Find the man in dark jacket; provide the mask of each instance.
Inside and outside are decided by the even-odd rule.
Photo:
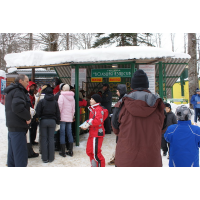
[[[133,91],[123,98],[121,103],[120,100],[114,107],[121,107],[118,121],[120,125],[118,130],[113,128],[114,133],[118,133],[118,139],[116,148],[115,163],[116,167],[162,167],[162,162],[160,150],[161,144],[161,137],[164,120],[164,110],[165,106],[161,98],[159,98],[148,90],[149,84],[148,77],[144,71],[139,69],[133,75],[131,82],[131,87]]]
[[[112,94],[110,90],[109,89],[109,85],[106,83],[104,83],[103,86],[104,93],[102,95],[102,100],[101,105],[105,107],[108,111],[110,113],[111,113],[112,99]],[[104,122],[105,134],[111,134],[111,124],[109,116],[108,116],[106,120]]]
[[[6,97],[5,109],[6,117],[6,125],[8,128],[8,157],[7,161],[8,167],[26,167],[27,165],[27,161],[28,157],[27,152],[27,148],[26,133],[28,129],[28,123],[29,125],[31,121],[30,108],[30,100],[27,94],[28,92],[26,88],[29,82],[28,76],[21,74],[15,79],[15,83],[11,83],[3,92],[7,94]]]

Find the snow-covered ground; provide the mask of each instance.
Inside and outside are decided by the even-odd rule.
[[[57,151],[55,153],[55,158],[54,162],[50,163],[43,163],[41,159],[41,154],[40,156],[36,158],[32,158],[28,159],[28,167],[90,167],[90,164],[89,159],[85,152],[87,139],[89,134],[88,133],[86,134],[80,135],[80,146],[75,146],[74,144],[74,156],[72,157],[67,156],[66,158],[60,157]],[[7,137],[8,131],[7,133],[7,128],[5,124],[5,107],[0,102],[0,157],[0,167],[6,167],[7,155],[8,142]],[[113,133],[109,135],[105,135],[105,136],[102,148],[102,152],[105,158],[106,162],[106,167],[114,167],[113,165],[111,166],[107,164],[109,161],[115,148],[116,144],[116,137],[114,133]],[[164,157],[162,156],[163,166],[164,167],[168,167],[168,161],[169,161],[166,156]],[[175,110],[177,106],[176,104],[171,103],[173,113]],[[38,146],[33,146],[34,151],[38,153],[40,151],[39,150]],[[36,141],[38,141],[38,135],[37,133],[37,137]],[[194,114],[192,117],[192,122],[193,120]],[[197,125],[200,125],[199,121]]]

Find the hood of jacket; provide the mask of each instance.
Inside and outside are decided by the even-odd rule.
[[[74,92],[70,91],[61,91],[61,95],[65,96],[63,97],[70,101],[73,101],[74,99]]]
[[[157,108],[160,102],[162,102],[162,99],[153,94],[148,91],[134,91],[127,95],[123,98],[124,104],[125,107],[130,114],[136,117],[147,117],[153,113]],[[164,113],[164,110],[163,111]]]
[[[52,94],[45,94],[44,99],[48,101],[53,101],[54,99],[54,95]]]
[[[126,85],[124,84],[118,84],[117,86],[117,90],[119,90],[120,96],[120,97],[125,95],[127,91]]]
[[[26,93],[28,93],[28,91],[23,87],[24,86],[19,83],[11,83],[9,86],[4,89],[4,93],[7,94],[14,89],[18,88],[21,89]]]

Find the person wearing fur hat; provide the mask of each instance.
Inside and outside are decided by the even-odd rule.
[[[54,96],[54,98],[57,102],[58,100],[58,99],[62,90],[62,89],[65,84],[63,83],[62,82],[59,86],[59,92],[57,92]]]
[[[118,116],[119,129],[113,128],[114,133],[118,135],[118,139],[116,148],[115,161],[115,166],[120,167],[162,167],[162,160],[160,152],[162,130],[165,116],[164,111],[165,106],[161,98],[159,98],[148,90],[149,84],[148,77],[144,71],[139,69],[133,75],[131,80],[131,84],[132,92],[131,92],[116,103],[115,107],[120,108],[119,117]]]
[[[170,125],[177,124],[177,120],[175,115],[171,110],[171,105],[168,103],[164,103],[166,107],[165,106],[166,116],[167,114],[166,121],[166,128],[170,126]],[[164,135],[165,131],[162,135],[161,147],[163,151],[163,156],[166,156],[167,154],[168,151],[169,153],[169,143],[165,140]],[[169,154],[168,157],[169,159]]]
[[[86,130],[89,126],[89,135],[87,143],[86,152],[90,159],[91,165],[91,167],[105,167],[105,159],[101,152],[102,142],[103,144],[103,139],[105,135],[104,122],[104,114],[105,114],[102,109],[104,109],[100,106],[101,104],[102,98],[97,94],[93,94],[91,97],[90,101],[90,105],[88,108],[90,111],[89,118],[86,122],[87,127],[81,129]],[[108,116],[108,112],[107,110],[107,114]]]
[[[60,95],[58,101],[59,106],[61,115],[60,126],[60,142],[61,152],[58,154],[61,156],[66,157],[66,154],[72,157],[73,155],[73,143],[72,128],[72,124],[75,111],[75,105],[74,92],[70,91],[70,86],[67,84],[65,84],[62,88],[61,94]],[[67,136],[69,144],[69,151],[67,152],[65,152],[65,134],[67,131]]]
[[[166,141],[170,143],[169,163],[169,167],[199,167],[199,158],[200,136],[200,129],[198,126],[194,125],[191,124],[191,120],[192,112],[186,105],[181,105],[176,108],[176,112],[175,112],[178,122],[178,124],[176,124],[169,126],[165,134],[164,135]]]

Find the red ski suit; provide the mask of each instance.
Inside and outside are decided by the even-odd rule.
[[[86,152],[87,154],[90,158],[91,166],[94,167],[105,167],[105,159],[102,154],[101,151],[101,147],[103,142],[103,138],[105,135],[104,123],[103,118],[103,113],[102,108],[98,103],[94,105],[89,107],[90,112],[89,116],[89,120],[87,120],[88,124],[90,125],[89,128],[89,135],[87,143]]]

